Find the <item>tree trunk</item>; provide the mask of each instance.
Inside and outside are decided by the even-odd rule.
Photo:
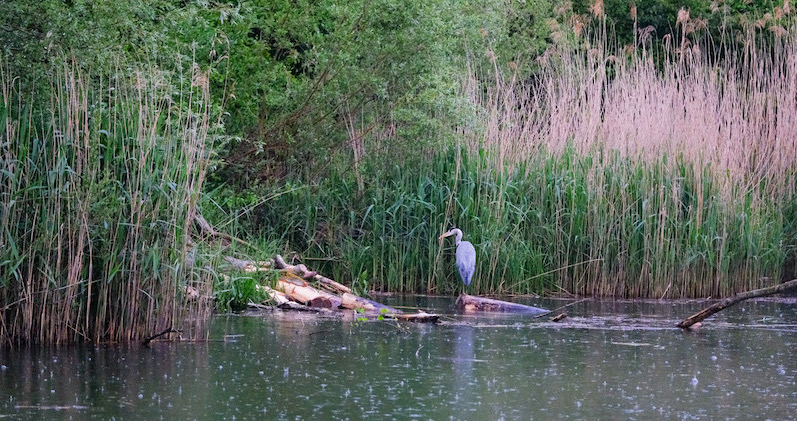
[[[301,264],[297,265],[288,265],[280,255],[276,255],[274,259],[274,267],[288,271],[307,280],[315,280],[323,287],[327,289],[331,292],[340,294],[347,293],[351,293],[350,288],[335,281],[308,269],[305,265]]]
[[[401,311],[381,304],[371,300],[348,293],[344,293],[342,296],[342,302],[341,306],[348,309],[357,310],[362,309],[369,312],[382,312],[383,310],[387,313],[394,315],[403,313]]]
[[[274,303],[274,304],[278,306],[290,301],[286,294],[280,291],[275,290],[265,285],[264,289]]]
[[[411,314],[398,314],[391,316],[387,316],[400,320],[414,322],[433,323],[437,323],[439,320],[439,315],[435,314],[431,314],[423,312]]]
[[[461,294],[456,301],[456,308],[466,313],[490,312],[528,314],[535,315],[549,313],[549,310],[520,304],[482,297],[479,297],[466,294]]]
[[[797,278],[790,281],[773,286],[745,292],[737,294],[733,296],[722,300],[708,307],[680,322],[676,327],[687,329],[718,312],[734,305],[741,301],[753,298],[767,296],[792,290],[797,290]]]
[[[374,301],[351,294],[351,290],[347,287],[306,268],[304,264],[288,265],[280,255],[276,255],[274,259],[263,262],[248,261],[226,256],[226,261],[234,268],[248,272],[280,270],[281,274],[274,289],[263,287],[278,307],[285,309],[312,311],[326,313],[331,309],[346,308],[356,310],[363,310],[370,314],[377,314],[387,318],[391,318],[406,321],[435,323],[440,319],[438,315],[421,312],[417,314],[405,314],[401,311]],[[323,289],[316,289],[307,282],[316,280]]]
[[[335,309],[341,306],[341,298],[327,292],[316,289],[310,286],[303,280],[291,274],[286,274],[286,276],[279,278],[276,289],[286,294],[290,299],[312,307],[318,307]]]

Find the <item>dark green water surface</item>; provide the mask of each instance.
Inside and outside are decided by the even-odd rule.
[[[598,419],[795,419],[797,412],[797,303],[794,299],[748,301],[711,317],[698,332],[683,332],[673,326],[681,319],[707,306],[705,302],[581,301],[566,308],[569,317],[556,324],[543,318],[456,315],[451,298],[383,298],[388,304],[419,307],[445,315],[439,325],[377,321],[357,322],[350,318],[319,318],[309,314],[272,312],[214,317],[210,343],[153,343],[150,348],[138,346],[90,346],[0,351],[0,419],[285,419],[430,419],[505,420]],[[553,310],[572,302],[563,300],[515,300]]]

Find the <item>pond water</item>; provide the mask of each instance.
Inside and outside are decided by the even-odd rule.
[[[90,346],[0,351],[0,416],[21,419],[435,419],[513,420],[518,419],[792,419],[797,412],[797,300],[750,300],[711,317],[698,332],[684,332],[672,326],[706,306],[706,302],[515,300],[554,310],[567,304],[568,318],[554,324],[548,317],[470,316],[456,315],[450,298],[407,297],[382,299],[389,304],[416,307],[444,314],[442,323],[435,325],[315,317],[307,314],[272,312],[214,317],[209,343],[153,343],[150,348],[138,346]]]

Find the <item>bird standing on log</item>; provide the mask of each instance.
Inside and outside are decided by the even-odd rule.
[[[475,249],[471,243],[467,241],[462,241],[463,234],[461,230],[457,228],[453,228],[439,237],[439,239],[455,235],[456,251],[456,262],[460,276],[464,285],[467,287],[471,282],[473,275],[475,271],[476,255]]]

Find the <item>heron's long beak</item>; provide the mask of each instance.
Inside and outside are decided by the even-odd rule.
[[[441,235],[438,239],[440,240],[451,235],[452,235],[451,231],[449,231]]]

